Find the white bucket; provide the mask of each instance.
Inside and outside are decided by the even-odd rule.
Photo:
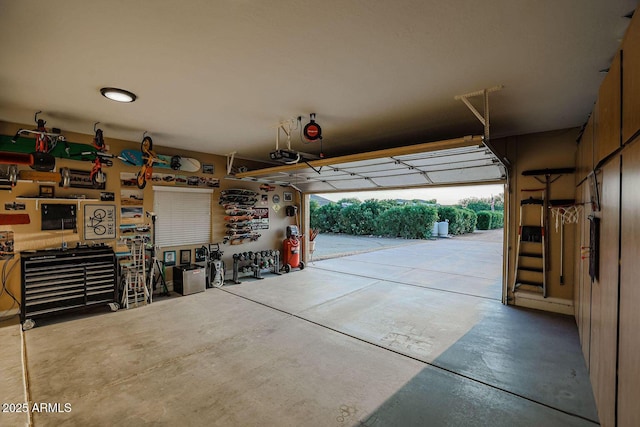
[[[438,236],[440,237],[444,237],[448,236],[448,231],[449,225],[448,221],[443,221],[438,223]]]

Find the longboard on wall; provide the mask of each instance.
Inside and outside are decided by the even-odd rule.
[[[196,172],[200,171],[201,165],[197,159],[186,157],[157,154],[159,162],[154,162],[153,167],[177,170],[188,172]],[[135,166],[142,166],[144,163],[143,152],[136,150],[124,150],[120,153],[120,157],[124,159],[125,163]],[[176,169],[172,167],[172,160],[175,167],[176,163],[176,159],[179,163],[180,167]]]
[[[70,186],[70,170],[67,168],[62,168],[57,172],[50,172],[27,170],[20,170],[18,174],[20,180],[27,180],[41,182],[50,182],[59,183],[62,187],[66,188]]]

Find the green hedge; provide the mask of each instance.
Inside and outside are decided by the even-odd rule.
[[[437,212],[435,207],[423,205],[404,205],[390,208],[381,213],[377,220],[377,231],[379,235],[415,239],[423,239],[431,237],[434,223],[437,217]]]
[[[370,235],[374,234],[394,237],[413,238],[423,239],[431,237],[434,221],[449,221],[449,234],[456,235],[473,232],[476,228],[478,221],[478,216],[473,210],[452,206],[444,206],[436,207],[430,204],[411,203],[403,204],[390,200],[368,200],[362,203],[356,199],[344,199],[336,203],[332,202],[320,207],[316,204],[310,205],[310,212],[311,228],[316,228],[323,232],[343,233],[355,235]]]
[[[480,230],[488,230],[491,228],[492,218],[491,211],[481,211],[477,213],[477,228]]]
[[[312,228],[318,228],[322,232],[340,232],[340,227],[338,223],[340,216],[341,207],[336,203],[330,203],[320,207],[314,211],[310,213],[310,224]]]
[[[449,221],[449,234],[454,235],[458,235],[467,233],[471,233],[476,229],[477,219],[476,213],[469,209],[455,207],[453,206],[442,206],[438,208],[438,221]]]
[[[462,233],[473,233],[477,226],[477,214],[473,210],[462,208],[461,213],[463,222]]]
[[[503,228],[504,224],[504,215],[502,211],[493,211],[491,212],[492,216],[491,227],[492,229],[496,229]]]
[[[503,212],[499,211],[482,211],[478,213],[478,223],[477,227],[481,230],[498,229],[503,227],[504,221]]]

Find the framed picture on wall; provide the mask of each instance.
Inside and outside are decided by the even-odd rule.
[[[176,251],[165,251],[163,255],[163,261],[165,266],[172,266],[176,265]]]
[[[70,182],[69,187],[74,188],[95,189],[104,190],[106,187],[106,173],[105,176],[105,181],[103,182],[94,184],[91,178],[91,171],[86,171],[70,169]],[[59,185],[62,186],[62,184]]]
[[[283,201],[286,202],[293,202],[293,193],[291,192],[283,192]]]
[[[180,264],[183,265],[190,265],[191,263],[191,251],[192,250],[189,249],[185,250],[180,250]]]
[[[84,205],[84,240],[111,239],[116,239],[116,210],[115,205]]]

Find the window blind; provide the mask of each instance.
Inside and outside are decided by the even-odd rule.
[[[206,244],[210,242],[211,234],[211,202],[213,189],[196,189],[154,186],[154,211],[156,215],[156,246],[162,247]]]

